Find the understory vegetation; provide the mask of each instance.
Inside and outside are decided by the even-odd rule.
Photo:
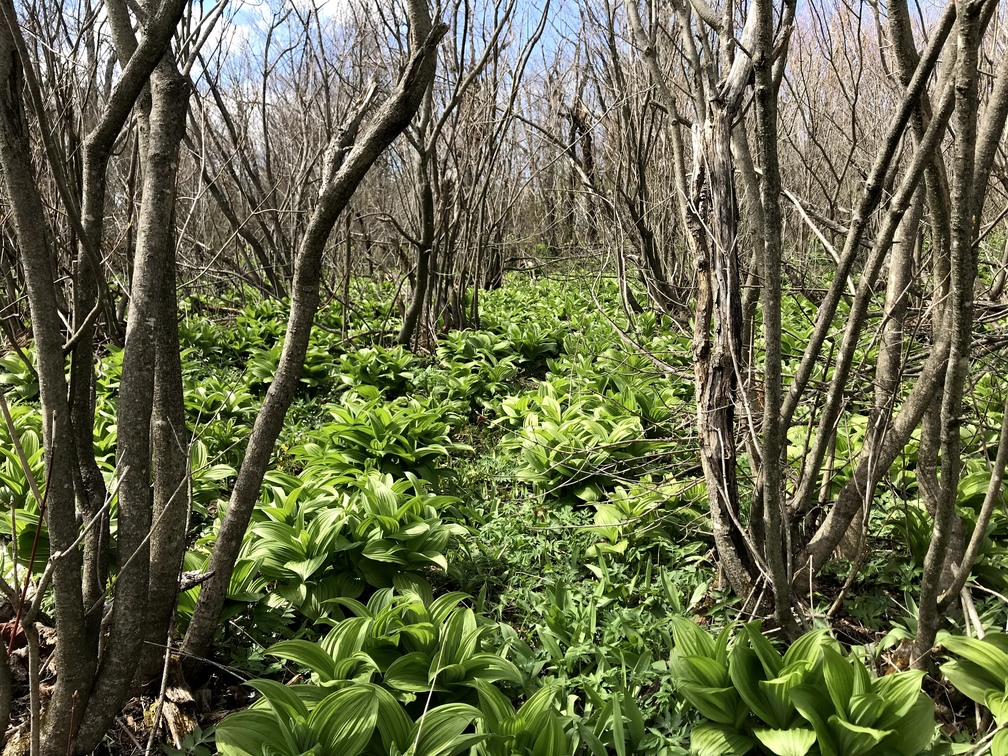
[[[916,481],[916,441],[912,438],[879,489],[866,544],[840,547],[826,570],[807,586],[811,622],[790,645],[745,613],[718,573],[703,473],[697,460],[690,335],[666,318],[645,312],[627,320],[615,282],[587,275],[537,278],[523,273],[482,294],[480,328],[446,332],[426,354],[397,347],[388,326],[393,290],[355,279],[349,306],[323,307],[317,315],[297,396],[287,416],[236,564],[210,659],[188,698],[172,699],[170,683],[132,702],[107,739],[164,741],[159,728],[171,725],[166,752],[287,755],[513,756],[721,754],[879,754],[1008,752],[1008,517],[1002,500],[990,519],[964,612],[951,612],[927,672],[909,669],[916,596],[931,533]],[[191,506],[176,634],[187,628],[254,417],[277,369],[287,310],[283,303],[244,290],[224,297],[191,296],[181,303],[180,338],[190,452]],[[32,598],[50,560],[48,537],[21,457],[40,484],[44,479],[38,388],[32,369],[12,352],[0,362],[11,422],[0,430],[0,528],[16,536],[4,554],[3,573]],[[1008,374],[1002,355],[992,352],[971,364],[969,415],[961,430],[966,466],[959,485],[958,512],[971,530],[990,479]],[[95,442],[106,484],[114,492],[121,352],[111,347],[99,358]],[[838,429],[833,465],[822,487],[842,488],[865,437],[870,397],[851,396],[849,421]],[[785,369],[808,339],[813,304],[794,292],[783,307]],[[788,436],[787,467],[797,475],[809,443],[811,407],[799,412]],[[14,650],[15,715],[27,720],[27,650]],[[865,340],[859,361],[872,362],[877,344]],[[112,499],[110,533],[117,533],[117,508]],[[42,683],[52,673],[42,648]],[[41,597],[40,622],[53,606]]]

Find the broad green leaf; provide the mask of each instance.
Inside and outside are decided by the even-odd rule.
[[[567,756],[571,753],[570,745],[564,732],[564,728],[559,716],[550,711],[541,713],[530,724],[531,732],[538,733],[531,750],[531,756]]]
[[[854,692],[855,680],[855,672],[851,664],[838,653],[830,648],[824,648],[822,654],[824,663],[823,672],[828,694],[833,704],[834,711],[839,713],[846,719],[849,715],[849,703]]]
[[[785,727],[787,723],[780,720],[773,706],[767,701],[759,683],[763,681],[765,670],[756,653],[740,639],[730,653],[729,672],[731,680],[736,690],[750,710],[764,723],[773,727]]]
[[[428,655],[419,651],[415,651],[404,655],[395,660],[386,670],[384,674],[384,680],[387,685],[397,690],[408,692],[422,692],[431,689],[430,670],[432,660]]]
[[[942,640],[942,645],[949,651],[989,672],[995,679],[1003,681],[1008,679],[1008,653],[990,641],[949,635]]]
[[[407,552],[401,545],[387,539],[369,540],[364,546],[362,553],[363,556],[374,561],[385,562],[395,564],[405,564]]]
[[[990,691],[985,700],[985,704],[992,714],[995,720],[999,726],[1003,726],[1008,725],[1008,692]],[[1008,685],[1008,680],[1005,684]]]
[[[587,746],[592,756],[608,756],[609,752],[608,750],[591,729],[582,719],[578,718],[575,723],[578,738]],[[510,753],[506,756],[513,756]]]
[[[432,651],[436,650],[435,644],[437,640],[437,629],[431,622],[417,622],[396,629],[396,633],[408,639],[410,647]]]
[[[523,679],[521,673],[513,663],[497,655],[488,653],[480,653],[471,657],[462,664],[465,680],[481,679],[489,682],[506,681],[521,685]]]
[[[306,668],[318,675],[322,682],[328,682],[332,680],[334,663],[333,657],[317,644],[302,640],[288,640],[279,642],[268,648],[265,653],[279,658],[286,659]]]
[[[1008,633],[998,632],[988,632],[984,637],[983,642],[987,643],[1007,654],[1008,654]]]
[[[444,666],[462,663],[472,656],[477,646],[482,630],[477,625],[474,612],[468,608],[458,608],[450,616],[441,629],[441,646],[440,661]]]
[[[758,623],[750,623],[743,627],[742,639],[747,639],[751,645],[753,650],[759,659],[764,669],[761,679],[772,679],[779,676],[783,665],[782,657],[761,632]]]
[[[870,753],[885,739],[889,732],[868,727],[861,727],[845,721],[836,715],[829,717],[828,723],[835,731],[840,754],[844,756],[859,756]]]
[[[681,676],[683,681],[707,687],[727,687],[731,681],[726,662],[701,656],[682,657],[677,654],[673,658],[674,664],[673,668],[676,673]]]
[[[784,654],[783,663],[784,667],[800,661],[805,661],[814,666],[821,658],[821,649],[824,645],[835,649],[836,643],[828,634],[828,630],[815,630],[804,634],[790,646]]]
[[[874,691],[884,700],[884,707],[882,711],[877,713],[877,719],[873,725],[881,729],[891,729],[898,723],[920,698],[922,681],[925,675],[924,671],[910,670],[885,676],[875,681],[873,685]]]
[[[287,569],[297,575],[302,581],[307,582],[311,576],[315,574],[329,559],[328,554],[322,554],[308,559],[291,561],[287,562]]]
[[[396,591],[401,594],[410,594],[424,606],[430,606],[434,600],[433,597],[433,592],[429,583],[425,580],[415,575],[409,574],[398,574],[393,579],[393,584]]]
[[[852,670],[854,674],[852,695],[863,695],[869,693],[872,689],[872,682],[870,674],[865,666],[859,658],[852,656],[849,661]]]
[[[429,609],[432,621],[438,625],[442,625],[451,613],[460,603],[471,599],[470,595],[460,592],[451,592],[440,596],[432,601],[429,605]]]
[[[797,718],[797,713],[790,695],[791,690],[807,681],[808,677],[808,672],[803,662],[791,666],[780,676],[772,680],[760,681],[759,686],[767,704],[773,712],[779,727],[784,728],[790,727]]]
[[[703,723],[695,727],[690,734],[690,752],[699,756],[741,756],[749,753],[753,746],[753,741],[748,737],[733,727],[708,723]]]
[[[703,717],[717,723],[734,726],[739,718],[739,703],[738,694],[733,687],[717,688],[704,687],[695,685],[680,686],[680,692]]]
[[[479,699],[479,708],[483,715],[482,723],[485,733],[498,733],[503,723],[514,718],[516,713],[511,701],[494,686],[485,681],[477,679],[473,684],[477,691]]]
[[[373,676],[381,671],[379,666],[371,656],[363,652],[359,652],[340,658],[333,666],[333,680],[354,680],[360,682],[369,681]]]
[[[866,694],[852,696],[849,705],[849,722],[862,727],[873,727],[877,729],[888,729],[878,726],[876,720],[885,710],[885,700],[876,693],[870,692]]]
[[[998,679],[995,675],[979,665],[966,660],[953,660],[941,665],[941,670],[955,688],[972,700],[978,703],[984,704],[990,691],[1001,691],[1005,689],[1005,678]]]
[[[715,640],[713,658],[724,661],[725,667],[727,667],[728,651],[728,646],[736,625],[736,623],[728,623],[718,634]]]
[[[805,756],[815,743],[817,737],[813,729],[792,728],[790,729],[756,729],[752,732],[768,751],[776,756]]]
[[[408,747],[410,742],[409,738],[413,723],[400,704],[389,692],[377,686],[372,686],[378,705],[377,727],[384,747],[390,753],[395,749],[404,750]]]
[[[805,684],[794,687],[790,692],[792,701],[799,712],[814,728],[817,744],[823,756],[847,756],[838,750],[839,746],[835,734],[829,724],[828,720],[835,710],[828,694],[818,686]]]
[[[247,710],[229,715],[220,722],[215,730],[217,751],[224,756],[262,756],[265,747],[270,746],[278,752],[283,753],[286,749],[281,731],[283,726],[278,722],[275,713],[262,710]]]
[[[374,624],[374,620],[364,617],[352,617],[338,623],[320,643],[321,648],[335,660],[350,658],[355,654],[360,653],[369,637]]]
[[[312,711],[308,721],[309,728],[317,734],[322,745],[332,754],[343,756],[356,756],[361,753],[370,740],[378,720],[378,699],[371,686],[355,686],[338,691],[325,699]]]
[[[430,679],[436,682],[439,690],[454,684],[464,684],[466,681],[466,676],[465,667],[460,664],[448,664],[438,667],[433,662],[429,673]]]
[[[281,719],[286,720],[306,719],[309,713],[308,708],[292,689],[276,681],[267,679],[256,679],[246,683],[260,693]]]
[[[546,681],[540,689],[526,700],[518,710],[518,715],[529,721],[545,711],[552,711],[558,694],[562,687],[556,681]]]
[[[901,717],[899,721],[889,728],[892,733],[884,742],[884,746],[892,748],[903,756],[915,756],[925,752],[934,739],[937,726],[935,719],[935,702],[921,691],[914,705]]]
[[[672,627],[672,632],[677,652],[684,656],[690,657],[695,656],[713,658],[715,651],[715,644],[709,633],[690,620],[682,617],[673,616],[669,618]]]
[[[1008,729],[1002,728],[994,737],[991,742],[991,756],[1008,756]]]
[[[410,740],[413,745],[412,756],[448,756],[459,753],[486,739],[485,735],[464,734],[465,730],[480,717],[480,711],[471,706],[457,703],[442,705],[426,712],[416,724],[410,734]]]

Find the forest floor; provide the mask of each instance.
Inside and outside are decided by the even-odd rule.
[[[481,297],[481,328],[444,333],[425,355],[376,339],[390,323],[390,291],[359,282],[353,309],[328,308],[318,316],[298,398],[288,417],[241,553],[210,665],[187,685],[154,686],[125,710],[107,745],[115,753],[143,752],[153,724],[157,750],[166,753],[388,753],[569,754],[790,753],[964,753],[1005,720],[1002,702],[988,701],[994,717],[974,704],[976,688],[953,687],[937,669],[924,681],[906,670],[905,645],[914,633],[916,592],[931,531],[914,479],[914,440],[877,494],[865,559],[840,606],[830,610],[852,566],[840,557],[810,589],[811,631],[782,658],[719,583],[702,474],[697,460],[690,335],[671,321],[644,313],[628,324],[611,281],[589,278],[537,279],[522,276]],[[192,447],[192,522],[185,571],[204,568],[253,417],[276,368],[286,315],[284,304],[250,297],[209,302],[190,298],[180,326]],[[972,584],[977,618],[992,639],[1008,620],[1008,516],[998,510]],[[974,413],[966,437],[974,454],[960,488],[960,511],[967,517],[978,505],[1003,387],[985,372],[974,379]],[[111,350],[100,362],[96,441],[111,476],[115,445],[115,397],[122,352]],[[41,471],[32,378],[5,356],[0,379],[17,396],[13,417]],[[839,431],[832,487],[842,485],[864,437],[868,417],[856,412]],[[796,295],[785,312],[786,350],[797,353],[808,333],[811,304]],[[0,490],[26,509],[17,520],[19,544],[36,534],[15,466],[6,458]],[[826,675],[833,704],[811,703],[789,689],[814,687],[815,675]],[[789,440],[789,461],[799,465],[807,419],[798,418]],[[906,733],[938,722],[941,734],[922,751]],[[199,586],[183,593],[177,610],[180,631],[190,617]],[[165,712],[198,725],[188,734],[166,729]],[[841,702],[831,685],[849,676],[851,689]],[[742,671],[751,663],[760,684],[749,690]],[[836,705],[837,713],[817,718],[808,713]],[[972,651],[960,649],[959,665],[969,665]],[[27,721],[27,696],[21,696],[18,712]],[[785,689],[771,704],[758,696]]]

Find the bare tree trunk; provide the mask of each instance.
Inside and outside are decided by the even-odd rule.
[[[753,589],[758,576],[754,551],[740,520],[735,429],[735,411],[738,368],[742,361],[742,323],[737,241],[737,212],[730,144],[733,115],[721,102],[713,101],[710,105],[710,115],[697,148],[693,184],[694,207],[708,209],[710,231],[699,217],[693,222],[694,248],[702,251],[697,260],[697,293],[693,345],[700,455],[708,490],[713,530],[723,573],[736,595],[745,596]]]
[[[180,144],[185,125],[186,87],[169,54],[165,56],[149,80],[151,105],[144,146],[142,198],[138,219],[137,254],[134,266],[117,417],[118,426],[117,455],[119,470],[117,547],[119,559],[109,633],[93,690],[84,708],[77,740],[78,752],[89,752],[97,745],[130,694],[153,617],[163,620],[174,604],[178,570],[184,541],[184,513],[177,505],[169,512],[174,519],[162,521],[155,534],[172,533],[173,538],[155,544],[152,534],[154,492],[150,485],[152,441],[162,450],[168,446],[163,426],[152,439],[151,419],[155,409],[155,371],[158,361],[158,344],[164,349],[161,319],[167,316],[173,325],[178,313],[165,307],[165,272],[173,261],[175,190]],[[164,404],[173,403],[176,413],[182,401],[181,371],[179,366],[173,380],[166,373],[159,397]],[[178,475],[178,450],[168,448],[168,460],[157,459],[158,477]],[[152,565],[151,552],[158,553],[158,562]],[[169,503],[162,500],[160,515]],[[159,416],[156,423],[167,422],[167,418]],[[163,571],[152,574],[152,567]]]
[[[787,441],[786,427],[781,424],[782,386],[782,288],[781,273],[782,241],[781,184],[777,145],[777,94],[773,74],[774,33],[771,0],[756,0],[756,11],[758,17],[754,61],[757,126],[763,170],[760,198],[763,223],[763,293],[762,300],[764,349],[764,404],[762,448],[763,537],[757,545],[762,549],[773,594],[776,619],[787,634],[794,638],[798,633],[790,585],[791,571],[790,528],[787,524],[782,472]]]
[[[944,579],[946,584],[949,549],[959,548],[957,563],[961,558],[962,543],[954,544],[958,486],[962,465],[960,432],[963,410],[963,396],[968,376],[978,258],[977,233],[992,160],[1002,134],[1008,109],[1007,87],[1008,69],[1003,60],[999,68],[999,98],[992,98],[979,129],[979,49],[984,28],[985,2],[976,0],[961,8],[957,20],[957,56],[955,72],[956,102],[954,120],[955,144],[952,190],[950,304],[947,326],[951,342],[941,406],[940,489],[937,499],[932,536],[925,559],[920,595],[917,634],[914,641],[915,665],[924,666],[942,620],[939,603]],[[991,1],[986,10],[992,13],[998,4]]]
[[[47,709],[48,732],[69,732],[80,716],[76,701],[86,699],[94,675],[93,652],[85,627],[85,613],[81,582],[82,556],[73,546],[78,536],[72,469],[77,465],[71,423],[68,411],[62,329],[55,287],[55,259],[46,224],[39,221],[46,216],[32,166],[27,120],[21,97],[23,63],[8,23],[0,23],[0,144],[0,163],[24,267],[38,363],[41,410],[47,468],[54,471],[48,484],[46,518],[52,553],[61,555],[55,559],[52,579],[60,626],[60,640],[56,650],[56,664],[60,674]],[[4,0],[7,12],[13,14],[13,5]]]
[[[98,654],[97,635],[106,586],[97,584],[108,543],[95,523],[101,510],[96,489],[76,479],[95,463],[91,440],[93,429],[93,375],[80,378],[83,391],[70,396],[73,408],[83,411],[75,428],[64,372],[64,343],[56,305],[56,270],[37,185],[29,159],[30,149],[18,78],[21,72],[15,18],[9,6],[3,9],[7,22],[0,29],[0,47],[6,48],[6,99],[0,131],[3,176],[14,205],[15,221],[29,284],[29,296],[37,348],[49,476],[47,519],[52,553],[50,565],[57,607],[57,681],[44,713],[40,743],[42,754],[88,753],[96,746],[129,693],[144,636],[142,631],[146,616],[148,563],[147,550],[151,512],[149,483],[151,395],[153,389],[153,329],[156,323],[151,294],[160,292],[162,242],[170,227],[177,149],[166,170],[158,173],[153,159],[147,179],[168,187],[168,200],[141,216],[139,255],[120,392],[118,452],[120,456],[119,529],[120,567],[114,589],[115,599],[102,652]],[[166,43],[178,17],[153,17],[143,44],[135,48],[98,128],[94,143],[114,138],[150,73],[147,63],[158,32]],[[98,303],[76,326],[70,342],[78,344],[92,327]],[[91,273],[78,272],[85,284],[96,280],[95,245],[85,248]],[[90,525],[80,533],[74,498],[80,500],[82,513]],[[100,239],[101,218],[88,220]],[[90,296],[87,285],[74,290],[84,298]],[[77,544],[86,538],[83,559]],[[154,187],[148,187],[147,197],[155,198]],[[85,434],[89,443],[78,443]]]
[[[156,102],[148,119],[148,162],[153,152],[161,164],[152,169],[161,173],[165,189],[171,188],[171,197],[161,193],[151,200],[167,205],[157,214],[170,220],[167,225],[171,237],[165,240],[165,250],[163,255],[155,339],[155,365],[152,416],[152,455],[155,462],[153,473],[153,521],[150,539],[151,545],[147,624],[137,682],[146,682],[164,657],[161,647],[173,619],[178,592],[178,578],[185,550],[189,500],[188,479],[189,439],[186,425],[181,361],[179,349],[174,227],[175,187],[180,142],[185,126],[189,89],[170,57],[166,56],[152,77],[152,96]]]
[[[317,207],[306,229],[296,256],[288,328],[278,368],[253,427],[242,464],[209,563],[210,579],[203,585],[182,648],[183,653],[193,656],[203,656],[213,640],[233,568],[277,438],[298,384],[319,299],[319,284],[322,258],[331,230],[366,173],[381,153],[407,126],[419,108],[434,75],[437,44],[448,29],[442,23],[432,27],[429,8],[425,0],[410,0],[407,4],[410,34],[409,44],[410,58],[394,91],[379,108],[322,190]],[[344,135],[348,147],[353,139],[354,129]]]
[[[931,324],[935,335],[943,331],[948,302],[951,199],[942,151],[933,150],[925,170],[926,197],[930,212],[931,230],[931,263],[933,284]],[[938,460],[940,441],[940,403],[933,403],[922,418],[921,437],[918,449],[917,476],[921,497],[932,516],[937,509],[938,485]],[[892,37],[895,68],[902,83],[908,85],[919,62],[919,55],[914,45],[912,27],[906,2],[893,2],[889,9],[890,32]],[[911,122],[915,144],[919,146],[933,119],[932,106],[927,92],[922,92]],[[873,435],[868,440],[872,449],[880,432],[885,433],[886,408],[876,396],[876,415],[872,418]],[[954,66],[955,48],[952,44],[947,56],[949,69]],[[953,524],[954,530],[963,531],[962,523],[957,516]],[[947,559],[948,567],[944,571],[950,580],[953,559]],[[937,88],[942,90],[947,74]],[[884,363],[880,360],[879,369],[885,369]]]
[[[104,312],[107,326],[114,330],[119,326],[101,264],[103,233],[105,226],[108,168],[114,144],[168,44],[186,4],[174,0],[151,14],[151,22],[145,29],[145,37],[138,43],[124,2],[113,2],[108,5],[109,20],[118,55],[124,70],[97,122],[84,141],[81,210],[82,233],[79,239],[73,295],[73,322],[75,342],[71,362],[70,404],[81,486],[78,494],[85,517],[90,518],[103,506],[107,494],[104,481],[93,452],[93,434],[95,403],[95,336],[99,310]],[[92,644],[97,645],[108,575],[106,551],[110,541],[107,515],[85,537],[84,601],[88,608],[88,629]]]
[[[423,317],[425,306],[429,306],[432,286],[431,269],[434,256],[435,212],[432,179],[430,174],[432,157],[429,153],[416,155],[417,190],[419,195],[420,238],[418,240],[417,258],[411,302],[405,314],[396,342],[401,345],[408,345],[413,341],[417,327]],[[429,113],[424,117],[429,119]]]

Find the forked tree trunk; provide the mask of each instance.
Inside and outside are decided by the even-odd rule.
[[[174,283],[174,233],[175,195],[180,145],[186,122],[187,87],[168,51],[152,74],[140,117],[143,176],[129,314],[117,418],[118,425],[117,458],[119,472],[117,545],[119,558],[109,632],[90,697],[80,702],[75,751],[82,754],[94,750],[129,696],[142,661],[149,658],[150,624],[164,625],[155,642],[163,644],[177,593],[177,579],[185,543],[185,460],[187,450],[177,334]],[[54,751],[60,751],[61,738],[51,738]]]
[[[940,421],[940,490],[936,498],[933,528],[921,582],[917,632],[914,642],[915,665],[921,667],[929,664],[928,655],[943,620],[942,593],[949,583],[950,561],[954,561],[951,572],[963,561],[964,535],[957,525],[958,486],[962,470],[961,433],[965,389],[968,379],[974,308],[974,291],[978,273],[978,236],[987,183],[1008,115],[1008,61],[999,61],[992,93],[982,117],[979,113],[979,50],[987,21],[999,6],[995,0],[975,0],[961,5],[957,20],[957,54],[954,74],[956,99],[953,121],[955,133],[952,196],[949,308],[946,327],[950,341],[950,352],[945,372]]]
[[[89,691],[95,670],[85,629],[85,611],[81,588],[82,557],[79,550],[71,547],[78,535],[73,474],[76,458],[68,408],[62,331],[55,287],[56,262],[47,226],[39,220],[46,217],[31,160],[31,145],[28,133],[28,120],[22,103],[23,65],[9,24],[0,20],[0,168],[11,205],[11,212],[23,263],[37,356],[42,422],[47,468],[54,471],[47,487],[46,523],[52,552],[63,554],[53,566],[52,583],[57,607],[60,637],[55,654],[59,677],[46,711],[50,720],[68,723],[74,720],[76,699]],[[13,5],[5,0],[5,12],[14,13]]]
[[[340,136],[350,149],[320,193],[318,205],[306,229],[296,256],[292,287],[291,310],[278,369],[255,421],[245,454],[208,566],[209,579],[203,585],[181,649],[186,655],[203,657],[213,641],[233,570],[274,446],[299,383],[314,318],[319,306],[319,288],[322,259],[331,230],[375,160],[408,125],[421,105],[424,95],[434,78],[437,45],[448,29],[443,23],[432,26],[428,3],[424,0],[410,0],[406,4],[409,21],[409,42],[410,58],[396,87],[355,140],[356,125]]]
[[[149,605],[143,646],[136,682],[147,682],[160,665],[169,630],[172,625],[178,592],[178,579],[185,550],[189,492],[189,436],[186,425],[181,359],[179,349],[174,223],[175,203],[174,185],[180,144],[184,129],[190,91],[170,56],[166,56],[152,77],[151,93],[156,100],[148,117],[148,159],[156,154],[163,164],[154,182],[163,181],[163,191],[151,201],[165,204],[158,217],[167,220],[168,233],[162,258],[160,289],[156,296],[155,362],[152,407],[153,505],[150,545]]]
[[[397,338],[397,343],[404,346],[409,345],[415,337],[418,325],[423,321],[425,310],[429,308],[432,297],[432,269],[434,260],[435,208],[432,180],[430,173],[432,163],[435,158],[430,154],[421,154],[416,156],[417,185],[419,196],[419,211],[420,235],[417,252],[417,260],[412,295]]]

